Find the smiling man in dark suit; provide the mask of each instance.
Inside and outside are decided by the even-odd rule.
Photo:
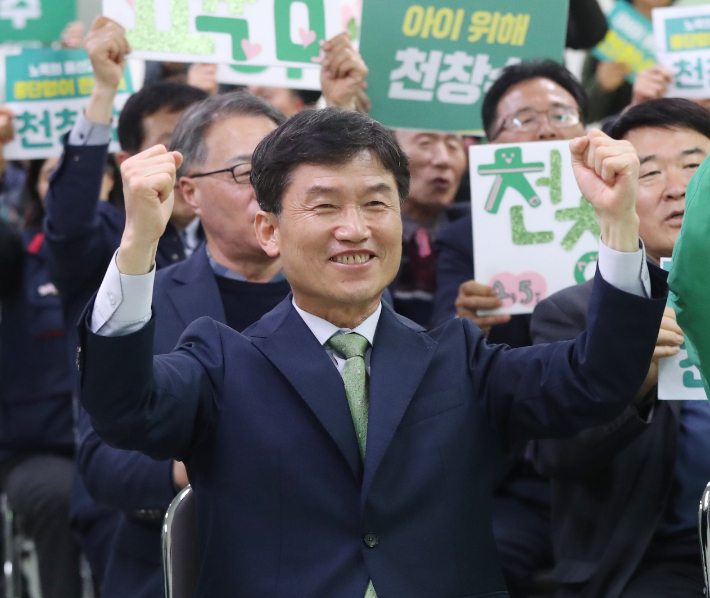
[[[251,178],[261,209],[256,218],[257,236],[267,255],[279,256],[294,294],[242,334],[203,317],[189,327],[173,353],[152,358],[153,321],[150,308],[155,248],[170,214],[175,173],[182,157],[157,146],[123,164],[128,221],[122,244],[110,268],[120,276],[123,291],[110,314],[87,307],[81,330],[82,401],[98,433],[114,445],[184,461],[195,492],[201,562],[198,595],[373,597],[507,596],[491,530],[491,497],[498,438],[559,436],[612,419],[633,399],[648,369],[666,299],[665,276],[652,266],[650,279],[639,243],[635,205],[638,158],[629,143],[614,141],[596,131],[571,143],[578,183],[598,213],[604,243],[590,314],[591,327],[574,342],[512,350],[487,344],[480,329],[467,319],[453,320],[431,333],[397,315],[380,298],[398,270],[401,251],[400,203],[409,190],[407,162],[392,133],[365,115],[328,109],[298,114],[265,138],[254,153]]]

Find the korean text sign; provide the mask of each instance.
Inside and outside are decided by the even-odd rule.
[[[684,7],[672,7],[653,10],[654,32],[659,61],[673,72],[674,79],[667,92],[668,97],[710,98],[710,4]]]
[[[574,178],[568,140],[507,145],[495,144],[471,147],[469,151],[471,182],[475,277],[476,281],[494,287],[504,306],[492,313],[531,313],[536,305],[551,294],[570,286],[583,283],[595,275],[600,230],[593,207],[581,194]]]
[[[0,0],[0,38],[1,42],[18,41],[38,41],[48,43],[58,41],[65,26],[76,18],[76,6],[77,0]]]
[[[627,81],[633,82],[638,73],[656,64],[653,28],[651,22],[624,0],[618,0],[608,17],[609,29],[604,39],[591,51],[595,57],[603,61],[623,63],[628,67]]]
[[[126,28],[126,36],[133,50],[132,57],[150,60],[254,65],[260,67],[269,66],[317,68],[321,56],[320,43],[348,30],[355,39],[359,34],[360,0],[103,0],[103,14],[115,20]]]
[[[372,101],[372,116],[387,126],[427,130],[480,132],[482,128],[480,112],[483,97],[504,66],[533,58],[550,58],[562,61],[567,25],[568,0],[434,0],[422,5],[400,0],[366,0],[363,9],[361,52],[370,70],[368,93]]]
[[[679,353],[674,356],[664,358],[659,361],[658,396],[659,400],[706,400],[706,396],[702,376],[690,357],[693,350],[686,338],[686,343],[682,344]],[[664,270],[671,271],[672,260],[668,258],[661,258],[661,266]],[[669,297],[669,307],[675,307],[671,299]]]
[[[59,155],[62,151],[61,138],[71,130],[79,113],[84,109],[94,85],[94,79],[90,60],[84,50],[63,50],[38,49],[24,51],[20,54],[6,57],[7,86],[6,91],[7,105],[15,114],[14,124],[15,139],[5,147],[5,158],[10,159],[27,159],[42,158]],[[122,106],[133,91],[129,70],[121,82],[114,106],[114,141],[116,143],[115,125]],[[118,150],[118,144],[114,143],[112,151]]]

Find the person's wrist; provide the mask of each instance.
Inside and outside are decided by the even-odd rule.
[[[85,115],[88,120],[96,124],[110,124],[112,121],[114,100],[117,92],[117,86],[101,82],[96,80],[95,85],[85,110]]]
[[[599,220],[602,241],[606,246],[615,251],[626,253],[636,253],[639,249],[639,219],[637,214],[634,212],[620,216],[609,218],[604,218]]]
[[[123,235],[116,259],[116,264],[121,274],[135,276],[147,274],[151,271],[154,263],[158,245],[158,240],[150,240],[137,235],[126,229]]]

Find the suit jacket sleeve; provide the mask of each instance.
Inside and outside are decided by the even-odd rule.
[[[44,224],[45,238],[50,250],[50,266],[52,278],[65,299],[71,298],[88,284],[97,289],[107,265],[117,246],[115,235],[108,234],[99,206],[100,191],[104,173],[108,146],[71,146],[66,141],[61,162],[51,180],[46,199],[46,212]]]
[[[91,418],[92,425],[100,437],[112,447],[139,451],[155,459],[175,459],[183,461],[189,457],[192,448],[208,435],[215,424],[222,395],[223,375],[223,352],[219,324],[208,318],[201,318],[191,324],[182,335],[179,346],[170,354],[153,357],[154,318],[143,328],[135,333],[118,337],[104,337],[93,334],[87,326],[87,316],[93,308],[92,300],[79,321],[81,403]]]
[[[81,409],[79,421],[79,441],[77,455],[78,467],[90,496],[99,503],[119,510],[130,516],[139,511],[157,509],[166,511],[176,494],[173,480],[173,460],[156,461],[136,451],[127,451],[111,447],[101,440],[91,426],[88,414]]]
[[[583,429],[604,424],[619,416],[635,397],[648,371],[665,305],[667,290],[664,273],[658,268],[651,266],[652,299],[647,299],[626,293],[611,286],[597,273],[590,302],[587,328],[575,340],[517,349],[487,345],[477,327],[464,321],[464,329],[468,335],[469,366],[475,394],[483,403],[483,407],[494,424],[510,440],[568,437]]]
[[[686,337],[690,340],[695,350],[690,356],[694,357],[706,383],[706,393],[708,389],[707,382],[710,377],[710,301],[710,270],[708,266],[708,257],[710,253],[710,204],[707,197],[710,192],[710,159],[706,158],[691,180],[686,195],[685,215],[680,235],[674,248],[673,257],[673,265],[669,281],[677,311],[677,320]]]
[[[630,405],[624,409],[621,415],[608,423],[581,431],[571,439],[538,440],[533,443],[534,465],[539,472],[547,477],[561,479],[581,479],[594,474],[599,468],[612,459],[649,427],[649,423],[640,417],[635,406]],[[535,344],[556,342],[574,339],[586,329],[586,314],[581,303],[569,300],[567,292],[563,291],[543,301],[536,306],[531,323],[531,333]]]
[[[0,300],[9,297],[18,291],[21,285],[22,275],[22,268],[24,260],[24,252],[21,239],[17,233],[11,229],[10,225],[0,220]]]

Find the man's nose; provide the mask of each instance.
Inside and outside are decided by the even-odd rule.
[[[547,114],[540,114],[539,117],[539,123],[537,132],[539,140],[553,140],[558,138],[558,134],[555,128],[551,125],[549,117]]]
[[[359,207],[351,207],[343,210],[335,234],[336,238],[340,241],[344,241],[356,243],[366,240],[370,237],[370,229],[366,219]]]
[[[450,166],[451,160],[451,154],[446,146],[444,142],[434,143],[432,150],[432,164],[437,166],[446,167]]]
[[[666,184],[664,191],[664,200],[677,200],[685,197],[688,182],[681,169],[672,169],[667,173]]]

